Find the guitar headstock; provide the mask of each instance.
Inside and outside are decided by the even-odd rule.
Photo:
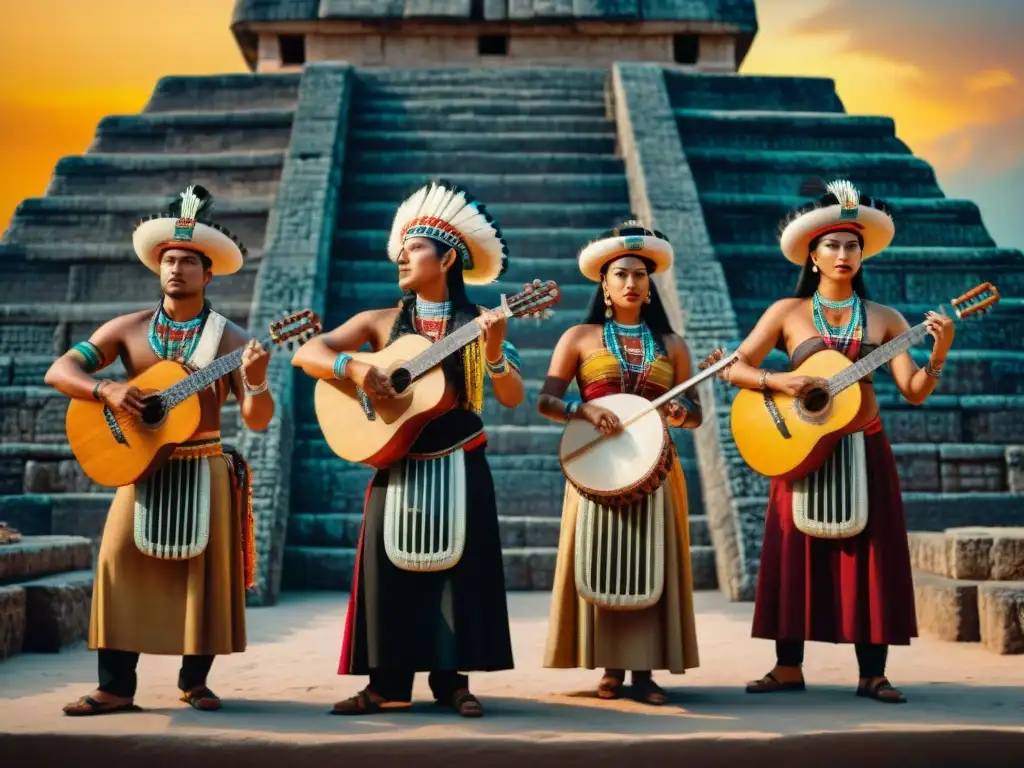
[[[958,318],[962,319],[978,313],[985,313],[1001,299],[998,290],[992,283],[986,282],[978,285],[963,295],[951,300],[952,307]]]
[[[533,285],[527,286],[523,291],[508,299],[502,296],[502,303],[507,315],[511,317],[517,317],[532,316],[538,319],[546,319],[554,314],[549,308],[561,300],[561,290],[555,281],[548,281],[542,284],[535,280]]]
[[[294,344],[297,339],[300,346],[322,332],[321,318],[311,310],[306,309],[288,315],[280,320],[270,324],[269,328],[272,343],[276,345],[287,343],[290,350]]]

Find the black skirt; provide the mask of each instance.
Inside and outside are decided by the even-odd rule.
[[[451,670],[465,672],[513,669],[513,664],[502,555],[492,475],[486,457],[486,443],[465,452],[466,531],[464,551],[458,563],[446,571],[412,572],[399,569],[389,560],[384,543],[384,516],[389,470],[378,471],[369,485],[338,674],[366,675],[372,669],[415,671]],[[459,443],[483,427],[478,415],[460,409],[437,418],[417,440],[412,452],[428,453]]]

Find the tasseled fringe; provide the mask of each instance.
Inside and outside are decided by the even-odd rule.
[[[256,575],[257,555],[255,543],[255,520],[253,506],[252,480],[250,467],[239,451],[231,451],[236,485],[236,489],[242,497],[240,501],[244,502],[244,519],[242,523],[241,545],[243,554],[245,587],[249,591],[256,586]]]
[[[463,351],[466,397],[467,405],[477,414],[481,413],[483,409],[484,369],[482,347],[482,341],[478,340],[466,346]]]

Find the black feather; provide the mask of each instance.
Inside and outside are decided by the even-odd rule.
[[[807,197],[820,197],[826,194],[827,190],[827,184],[821,177],[810,177],[802,180],[799,191],[799,195]]]

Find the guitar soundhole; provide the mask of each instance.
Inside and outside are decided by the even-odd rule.
[[[401,394],[411,386],[412,380],[412,376],[408,369],[402,368],[397,368],[391,375],[391,383],[396,393]]]
[[[804,410],[809,414],[813,415],[820,414],[828,407],[830,400],[828,392],[823,389],[813,389],[804,396],[803,401]]]
[[[153,396],[145,399],[140,420],[146,425],[150,427],[155,427],[160,425],[166,416],[166,409],[162,400],[158,397]]]

